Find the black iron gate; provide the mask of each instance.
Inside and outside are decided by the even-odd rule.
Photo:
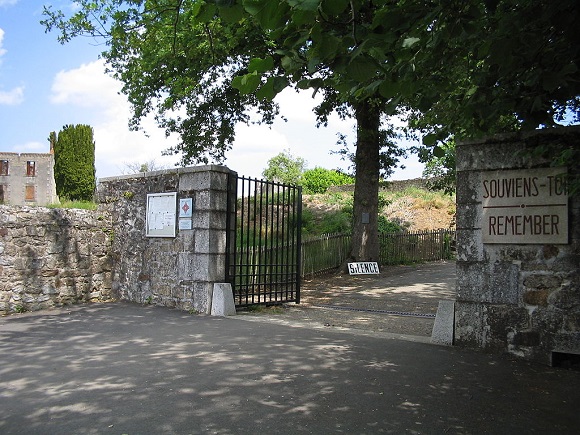
[[[291,302],[300,303],[300,275],[301,219],[302,207],[300,187],[237,176],[237,197],[235,201],[227,201],[235,209],[228,211],[230,229],[227,233],[229,238],[228,243],[230,254],[227,258],[228,281],[232,284],[235,306],[240,307],[258,304],[269,305]]]

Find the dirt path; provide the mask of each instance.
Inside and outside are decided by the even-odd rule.
[[[426,337],[430,337],[439,301],[443,299],[454,299],[455,283],[455,262],[445,261],[406,266],[397,266],[383,267],[379,275],[353,276],[346,274],[337,274],[318,277],[304,281],[301,290],[301,305],[289,304],[281,308],[270,308],[257,313],[249,313],[242,315],[266,316],[273,320],[288,322],[295,322],[316,327],[334,327]]]

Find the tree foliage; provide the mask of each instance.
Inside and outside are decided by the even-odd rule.
[[[46,19],[42,22],[48,30],[55,29],[60,31],[59,40],[64,43],[78,36],[91,36],[106,39],[106,48],[102,55],[107,63],[109,72],[123,83],[122,91],[132,105],[133,116],[130,122],[130,128],[139,129],[141,121],[150,114],[154,115],[160,127],[164,128],[167,135],[176,133],[180,140],[176,146],[166,152],[181,155],[182,165],[223,161],[226,151],[231,148],[235,135],[234,128],[237,123],[248,123],[255,108],[261,115],[260,122],[271,123],[278,112],[276,104],[253,94],[240,94],[232,85],[232,81],[241,74],[252,73],[257,68],[251,59],[263,57],[273,49],[266,35],[250,21],[242,18],[242,7],[218,7],[216,3],[194,0],[75,0],[77,12],[68,18],[61,12],[46,6],[44,12]]]
[[[270,123],[279,112],[273,98],[285,88],[310,89],[324,97],[315,110],[319,124],[325,125],[331,112],[357,120],[353,248],[352,258],[372,261],[378,256],[377,227],[378,174],[394,162],[385,128],[387,116],[405,116],[411,127],[421,132],[425,146],[498,132],[558,125],[567,116],[577,121],[580,110],[580,81],[578,77],[580,34],[575,27],[580,20],[580,4],[574,0],[331,0],[75,0],[79,10],[68,19],[61,12],[45,8],[46,29],[58,29],[63,43],[78,35],[104,36],[108,45],[103,55],[114,75],[124,83],[123,91],[133,106],[132,127],[138,128],[140,119],[153,112],[168,134],[178,133],[181,141],[171,152],[182,153],[183,163],[221,161],[233,142],[235,124],[252,122],[249,111],[258,110],[260,122]]]
[[[80,201],[92,201],[96,187],[95,168],[95,143],[93,139],[93,129],[89,125],[65,125],[56,138],[54,145],[54,174],[57,194],[61,200]],[[49,138],[54,138],[52,132]]]
[[[315,167],[314,169],[305,170],[302,176],[302,184],[304,193],[309,194],[325,193],[330,186],[339,186],[354,183],[355,179],[351,176],[337,170],[331,170],[319,167]]]
[[[306,162],[303,158],[292,156],[289,150],[286,150],[268,160],[267,168],[263,172],[263,176],[269,181],[271,181],[288,184],[300,185],[302,181],[302,176],[305,169]]]
[[[456,159],[455,140],[450,140],[437,148],[429,147],[422,147],[417,150],[419,161],[425,164],[422,176],[426,179],[427,185],[430,189],[437,190],[442,190],[449,194],[455,193],[456,187]]]

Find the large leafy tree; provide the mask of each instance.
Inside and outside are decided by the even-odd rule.
[[[108,48],[103,55],[120,81],[134,108],[133,125],[150,112],[155,112],[162,127],[180,134],[182,141],[174,151],[184,153],[184,163],[211,158],[220,160],[233,141],[233,124],[249,121],[248,109],[257,107],[264,122],[270,122],[278,112],[272,98],[286,86],[315,90],[325,98],[315,110],[322,125],[333,111],[357,119],[357,133],[355,159],[356,176],[352,257],[357,260],[378,259],[377,222],[377,195],[380,170],[393,160],[380,151],[392,150],[388,129],[383,129],[385,115],[406,114],[412,126],[423,131],[425,146],[454,137],[459,139],[506,130],[552,126],[569,114],[576,119],[580,108],[578,72],[579,34],[574,30],[579,18],[578,0],[562,0],[556,3],[545,0],[127,0],[77,0],[80,10],[68,20],[59,12],[45,10],[47,28],[59,27],[62,42],[80,34],[101,35],[107,39]]]
[[[353,258],[360,260],[378,260],[377,220],[379,171],[396,162],[396,152],[381,158],[381,149],[396,150],[389,135],[381,130],[381,116],[386,113],[385,100],[378,92],[367,93],[363,98],[355,98],[346,91],[368,76],[364,68],[345,69],[350,61],[353,40],[352,25],[329,21],[326,26],[332,36],[333,50],[317,49],[323,61],[323,68],[298,56],[286,54],[285,30],[277,31],[270,24],[281,24],[290,7],[283,2],[263,4],[257,1],[147,0],[77,0],[78,12],[69,18],[49,8],[45,9],[47,29],[58,28],[63,43],[78,35],[102,36],[107,42],[107,49],[103,55],[115,77],[124,83],[123,91],[133,106],[132,126],[137,129],[142,118],[153,112],[168,134],[178,133],[182,141],[171,151],[182,153],[184,165],[193,162],[221,161],[233,142],[235,123],[250,122],[250,112],[257,109],[263,122],[271,122],[279,111],[272,98],[285,87],[314,88],[324,93],[324,102],[316,109],[320,124],[324,124],[334,109],[343,117],[352,116],[357,120],[355,215],[353,238]],[[309,40],[302,29],[292,29],[288,37],[296,42],[289,50],[308,51]],[[340,11],[331,5],[331,12],[340,16],[339,20],[349,20],[351,12],[346,9],[347,2],[339,1]],[[305,20],[316,16],[316,5],[310,2],[303,11]],[[365,6],[365,20],[371,19],[374,6]]]
[[[272,101],[253,94],[242,94],[230,85],[234,78],[256,68],[253,58],[263,57],[272,50],[267,37],[261,29],[242,17],[242,8],[218,7],[215,3],[198,0],[76,0],[77,12],[68,19],[62,12],[45,7],[44,13],[46,18],[42,23],[49,29],[59,29],[59,41],[65,43],[78,36],[90,36],[106,40],[106,48],[102,55],[114,77],[123,83],[122,91],[131,103],[133,115],[129,125],[134,129],[139,129],[141,120],[152,113],[167,135],[176,133],[181,141],[167,153],[181,154],[183,165],[223,160],[226,151],[231,148],[234,138],[234,128],[237,123],[251,123],[251,113],[256,109],[262,115],[259,121],[270,123],[278,113],[277,107]]]

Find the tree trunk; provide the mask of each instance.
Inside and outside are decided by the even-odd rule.
[[[357,137],[355,161],[356,174],[355,183],[353,213],[354,217],[350,261],[379,261],[378,220],[378,206],[380,137],[379,132],[381,111],[370,101],[363,101],[355,106],[357,125]]]

